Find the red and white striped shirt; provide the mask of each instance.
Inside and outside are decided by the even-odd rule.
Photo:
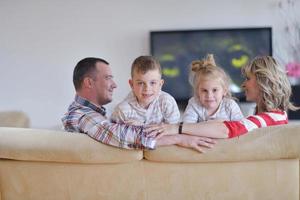
[[[288,120],[287,113],[282,111],[272,111],[268,112],[264,112],[254,115],[252,115],[239,121],[224,121],[224,123],[227,127],[229,130],[228,137],[231,138],[239,136],[244,134],[257,128],[261,128],[264,127],[277,125],[286,124],[288,123]]]

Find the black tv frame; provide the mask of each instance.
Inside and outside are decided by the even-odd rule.
[[[208,34],[209,33],[214,34],[212,33],[222,32],[230,34],[236,34],[239,32],[244,32],[244,34],[248,32],[255,31],[262,31],[267,32],[268,36],[268,41],[265,42],[270,46],[266,47],[264,47],[269,49],[268,55],[272,55],[272,28],[268,26],[269,27],[247,27],[239,28],[241,27],[235,28],[205,29],[183,30],[168,30],[150,31],[150,53],[159,60],[160,60],[157,56],[154,48],[155,37],[158,35],[163,35],[167,36],[168,35],[177,34],[190,35],[200,33],[198,34],[204,33]],[[171,92],[167,90],[163,87],[163,91],[164,90],[174,96],[174,97],[179,104],[186,104],[189,98],[193,95],[191,91],[190,97],[182,98],[178,98]],[[232,94],[242,102],[245,101],[245,97],[243,92],[236,92]],[[202,57],[206,55],[197,55],[199,56],[195,57],[187,62],[186,65],[190,65],[188,64],[193,60],[202,58]],[[187,86],[189,85],[188,80],[187,82],[188,77],[185,78],[185,83],[184,83],[188,88],[187,88],[190,92],[191,90],[191,86]],[[188,76],[188,66],[179,66],[182,67],[186,67],[185,75]],[[216,58],[218,64],[222,67],[222,63],[218,62],[218,58]],[[162,66],[162,69],[164,69],[164,63],[161,62]],[[215,53],[213,52],[205,52],[208,53]],[[165,84],[167,84],[167,79]],[[252,59],[254,56],[250,58]],[[165,79],[164,74],[163,77]],[[201,40],[200,38],[199,41]],[[228,74],[231,75],[233,74]]]

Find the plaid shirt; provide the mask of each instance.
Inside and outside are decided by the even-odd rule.
[[[111,123],[105,116],[105,109],[102,107],[98,107],[93,104],[87,100],[77,95],[76,94],[75,100],[69,107],[67,112],[62,119],[63,125],[65,130],[71,132],[78,132],[87,134],[94,139],[108,145],[129,149],[154,149],[157,141],[153,138],[146,137],[143,131],[143,126],[132,126],[124,124]]]

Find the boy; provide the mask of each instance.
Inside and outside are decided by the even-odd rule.
[[[150,56],[140,56],[134,60],[131,70],[131,78],[129,81],[130,86],[132,90],[126,98],[120,103],[116,107],[112,114],[111,118],[113,122],[124,123],[135,125],[142,125],[162,123],[178,123],[180,118],[180,113],[177,105],[175,100],[172,96],[165,92],[161,91],[161,88],[164,82],[161,78],[161,68],[159,63],[154,57]]]

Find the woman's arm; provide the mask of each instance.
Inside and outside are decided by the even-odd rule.
[[[182,126],[182,133],[190,135],[206,137],[215,138],[228,138],[228,135],[229,131],[226,125],[221,121],[206,121],[208,122],[192,123],[183,123]],[[162,124],[158,125],[154,125],[148,126],[145,130],[148,134],[148,135],[153,137],[156,136],[170,135],[179,133],[179,125],[177,124]]]
[[[228,135],[229,131],[227,127],[223,122],[219,121],[206,121],[208,122],[194,123],[186,123],[182,124],[182,133],[184,133],[190,135],[200,136],[214,138],[228,138]]]

